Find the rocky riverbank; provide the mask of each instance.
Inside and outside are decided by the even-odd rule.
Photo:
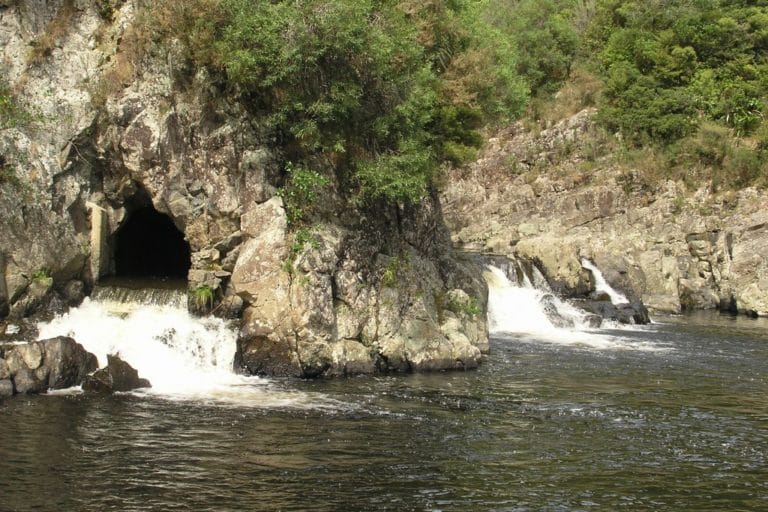
[[[705,188],[690,192],[681,182],[667,181],[647,184],[638,170],[615,165],[610,157],[593,159],[592,110],[585,110],[543,131],[529,131],[519,122],[492,139],[478,161],[451,179],[440,196],[454,243],[467,250],[505,255],[535,262],[558,292],[574,297],[585,296],[591,288],[589,272],[582,268],[581,258],[589,258],[601,269],[609,283],[656,312],[674,313],[695,309],[719,309],[763,316],[768,315],[768,193],[753,188],[717,194]]]
[[[89,373],[97,369],[97,358],[72,339],[65,336],[37,342],[17,344],[0,344],[0,396],[9,396],[15,394],[41,393],[50,390],[62,389],[80,385]]]
[[[396,371],[474,368],[488,346],[484,312],[488,293],[476,263],[452,250],[437,197],[430,197],[418,208],[379,204],[350,209],[333,182],[324,190],[314,219],[300,234],[289,222],[279,191],[286,184],[285,157],[262,137],[258,122],[212,83],[204,71],[191,69],[171,46],[155,47],[135,31],[135,2],[108,2],[112,9],[108,18],[91,1],[21,1],[0,3],[0,45],[8,82],[34,115],[33,123],[0,131],[0,153],[14,175],[0,184],[0,316],[18,320],[40,311],[54,311],[79,302],[102,277],[119,273],[124,245],[141,246],[134,238],[120,243],[127,224],[140,215],[163,215],[182,240],[173,251],[189,251],[186,267],[170,269],[188,278],[192,306],[241,320],[237,367],[245,372],[273,375],[319,376]],[[141,258],[162,259],[161,249]],[[154,230],[156,225],[140,225],[137,232]],[[150,45],[144,52],[135,52],[138,44]],[[43,40],[51,47],[36,52]],[[164,260],[161,269],[176,262]]]

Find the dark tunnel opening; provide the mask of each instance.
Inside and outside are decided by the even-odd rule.
[[[129,277],[186,279],[191,266],[190,245],[184,240],[184,236],[178,229],[170,218],[151,207],[143,207],[133,212],[125,223],[115,234],[114,251],[115,272],[117,277]]]

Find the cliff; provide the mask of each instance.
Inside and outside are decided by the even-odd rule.
[[[415,207],[381,204],[350,209],[333,182],[324,190],[311,224],[299,232],[291,225],[279,192],[286,184],[285,158],[278,146],[263,136],[259,124],[200,69],[192,68],[175,50],[174,44],[158,46],[136,30],[136,2],[20,0],[0,3],[0,40],[7,83],[34,118],[28,124],[0,130],[0,150],[13,177],[0,183],[0,315],[21,318],[41,310],[51,311],[77,302],[103,277],[121,273],[121,267],[137,271],[137,257],[162,260],[143,264],[187,277],[192,307],[234,317],[241,327],[236,366],[251,373],[308,376],[476,367],[488,345],[484,314],[487,292],[475,263],[453,251],[436,196]],[[170,219],[170,231],[163,231],[150,220],[126,228],[140,219]],[[186,255],[186,262],[165,258],[166,247]],[[176,245],[165,245],[175,229],[181,236]],[[141,234],[157,230],[150,245]],[[136,247],[146,245],[150,253],[137,256]]]
[[[720,309],[754,315],[768,315],[768,193],[754,188],[717,193],[704,186],[691,191],[680,181],[647,179],[640,169],[617,164],[615,158],[596,149],[595,144],[608,144],[595,137],[594,110],[585,110],[544,130],[530,130],[518,122],[492,139],[478,161],[450,180],[442,194],[446,220],[456,244],[468,250],[510,255],[535,262],[558,291],[573,296],[585,295],[590,289],[589,273],[582,269],[581,258],[593,259],[612,285],[627,292],[631,299],[641,299],[652,311],[670,313],[694,309]]]

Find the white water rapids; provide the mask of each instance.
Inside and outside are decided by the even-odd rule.
[[[595,289],[597,292],[606,294],[614,305],[625,304],[630,303],[626,296],[614,289],[605,279],[602,273],[597,266],[584,257],[581,261],[582,267],[590,271],[595,281]]]
[[[40,340],[62,335],[72,337],[98,358],[100,367],[105,365],[108,353],[117,355],[137,370],[140,376],[149,380],[153,387],[138,392],[176,399],[210,400],[220,403],[265,407],[330,408],[348,407],[320,395],[279,389],[279,385],[270,380],[239,375],[232,370],[237,335],[235,326],[219,318],[191,316],[187,311],[185,290],[133,290],[117,287],[98,288],[79,306],[47,323],[38,324]],[[514,285],[500,269],[489,265],[484,275],[489,285],[488,319],[490,332],[495,336],[523,338],[558,344],[578,345],[602,349],[665,350],[657,345],[634,341],[589,328],[588,314],[553,295],[550,290],[536,289],[545,280],[539,275],[529,276],[524,273],[523,286]],[[558,323],[569,327],[557,327],[550,318],[558,318]]]
[[[484,277],[489,287],[488,320],[490,334],[499,337],[512,337],[564,345],[577,345],[598,349],[621,349],[659,351],[668,349],[657,344],[633,341],[623,337],[608,333],[603,329],[590,328],[587,314],[565,301],[561,300],[550,293],[533,287],[530,279],[524,279],[523,285],[519,286],[510,281],[504,272],[495,266],[489,265],[484,273]],[[547,314],[547,302],[556,309],[556,314],[572,326],[568,327],[557,327]],[[610,330],[627,329],[631,327],[609,324]],[[631,329],[640,329],[634,325]]]
[[[101,368],[106,365],[108,354],[117,355],[137,370],[140,376],[149,380],[153,387],[139,392],[177,399],[190,399],[270,407],[324,407],[323,398],[294,391],[280,391],[270,380],[236,374],[233,370],[237,333],[234,325],[216,317],[195,317],[186,310],[186,291],[149,289],[135,290],[113,287],[95,289],[91,298],[86,298],[81,305],[47,323],[38,324],[40,340],[62,335],[72,337],[88,351],[96,355]]]

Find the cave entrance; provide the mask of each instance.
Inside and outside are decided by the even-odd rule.
[[[114,268],[116,277],[159,279],[186,279],[191,265],[190,247],[170,217],[159,212],[149,205],[133,210],[124,224],[114,235]]]

